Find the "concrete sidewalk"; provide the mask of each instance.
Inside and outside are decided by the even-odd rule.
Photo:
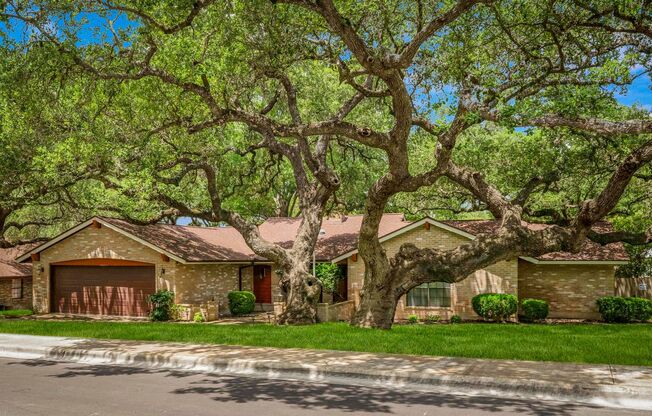
[[[652,367],[565,364],[558,363],[379,354],[322,350],[284,349],[213,345],[202,345],[17,335],[0,334],[0,357],[80,362],[84,363],[124,365],[151,368],[182,370],[208,373],[235,374],[269,378],[297,379],[341,384],[378,386],[417,389],[427,391],[536,399],[552,399],[624,408],[652,410]]]

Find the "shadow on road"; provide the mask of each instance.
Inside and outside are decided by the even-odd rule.
[[[394,413],[393,406],[422,407],[436,407],[442,410],[450,409],[491,412],[512,412],[524,415],[543,416],[569,416],[578,411],[590,412],[601,408],[588,405],[564,404],[553,402],[524,400],[500,397],[476,397],[395,389],[328,384],[317,382],[294,381],[223,375],[208,375],[187,372],[107,365],[65,364],[63,369],[49,376],[57,378],[88,377],[111,377],[137,375],[155,375],[180,379],[190,378],[186,386],[172,390],[171,395],[202,395],[218,402],[250,403],[256,401],[281,403],[306,409],[317,410],[336,410],[350,412],[364,412],[388,414]],[[9,365],[42,366],[50,366],[62,364],[44,360],[14,361]]]

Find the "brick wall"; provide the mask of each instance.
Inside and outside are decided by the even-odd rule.
[[[399,300],[396,315],[397,320],[406,319],[410,314],[415,314],[423,318],[428,314],[438,314],[444,319],[448,319],[452,314],[457,314],[466,319],[474,319],[479,317],[473,312],[471,305],[471,298],[477,294],[492,292],[518,294],[518,272],[517,261],[500,262],[491,266],[484,270],[479,270],[460,282],[451,285],[451,308],[415,307],[407,307],[405,296]],[[431,225],[430,228],[420,227],[389,240],[384,243],[384,247],[390,257],[397,253],[401,245],[408,242],[424,248],[428,247],[442,249],[451,249],[469,241],[468,239],[446,230]],[[348,269],[349,299],[356,300],[364,278],[364,263],[360,257],[354,262],[350,256],[347,260]]]
[[[33,300],[35,313],[45,313],[49,312],[50,281],[51,263],[73,260],[99,258],[121,259],[151,263],[155,266],[156,288],[174,290],[174,284],[177,271],[177,264],[174,260],[164,261],[159,253],[128,237],[105,226],[97,228],[89,226],[41,252],[40,261],[33,264]]]
[[[152,263],[155,267],[156,289],[166,289],[174,291],[176,296],[175,303],[193,306],[214,302],[218,304],[220,314],[228,313],[228,292],[239,288],[238,277],[238,269],[246,264],[212,264],[196,265],[182,264],[172,260],[164,261],[160,253],[124,235],[105,226],[100,228],[88,227],[50,247],[42,252],[40,261],[34,263],[33,274],[33,282],[34,310],[39,313],[49,313],[50,264],[63,261],[96,258],[120,259]],[[253,290],[253,267],[242,267],[242,290]],[[272,295],[274,299],[281,295],[278,286],[278,276],[272,272]]]
[[[520,299],[529,298],[545,299],[550,305],[550,317],[589,319],[599,319],[600,315],[597,311],[596,300],[600,297],[614,295],[614,279],[615,267],[611,265],[538,265],[520,259],[518,263],[519,273],[518,291]]]
[[[12,309],[32,309],[32,277],[26,277],[21,279],[23,287],[22,294],[22,298],[16,299],[12,299],[12,278],[0,278],[0,305]]]

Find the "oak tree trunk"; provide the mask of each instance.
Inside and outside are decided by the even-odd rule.
[[[283,324],[311,324],[317,322],[317,305],[321,288],[319,281],[309,273],[305,261],[301,261],[302,264],[296,264],[292,267],[284,271],[281,281],[282,288],[286,296],[286,302],[285,309],[278,318],[278,323]]]
[[[394,294],[394,290],[371,284],[365,284],[360,294],[360,303],[355,313],[351,324],[358,327],[385,329],[390,329],[393,323],[398,299]]]

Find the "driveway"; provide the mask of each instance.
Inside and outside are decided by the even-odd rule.
[[[207,375],[194,373],[103,365],[89,365],[74,363],[57,363],[48,361],[8,359],[1,358],[0,366],[0,416],[47,415],[113,415],[258,415],[262,416],[323,415],[412,415],[426,416],[513,415],[561,416],[584,415],[642,415],[650,413],[641,411],[627,411],[564,403],[509,399],[497,397],[475,397],[401,390],[351,386],[230,376]]]

